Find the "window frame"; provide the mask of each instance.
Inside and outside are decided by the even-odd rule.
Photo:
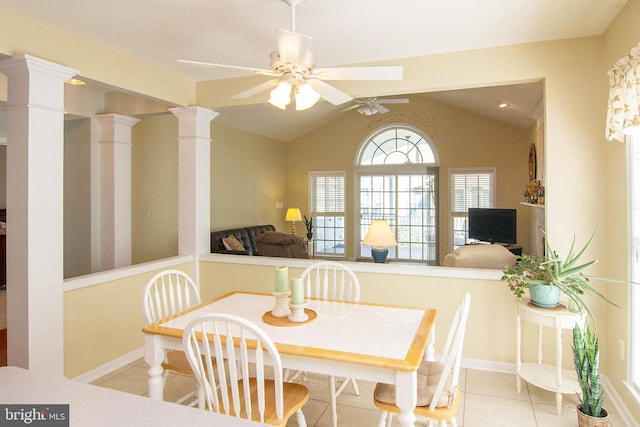
[[[438,264],[439,240],[439,187],[438,183],[439,175],[439,162],[438,153],[431,139],[420,129],[405,123],[391,123],[377,128],[363,139],[358,149],[354,164],[354,210],[357,214],[353,217],[354,239],[354,253],[356,258],[366,259],[362,252],[362,240],[361,203],[361,177],[369,175],[373,176],[380,175],[388,176],[393,175],[397,180],[400,175],[428,175],[433,176],[436,183],[435,198],[435,256],[434,263]],[[363,156],[370,150],[370,145],[375,144],[380,146],[379,142],[374,142],[375,137],[391,130],[406,130],[421,138],[413,144],[422,153],[417,146],[423,142],[429,149],[435,163],[413,163],[369,164],[362,165]],[[389,259],[401,261],[418,262],[418,259],[410,259],[398,258],[397,248],[389,248]],[[390,224],[397,238],[398,231],[397,226],[397,211],[401,208],[397,206],[398,190],[396,187],[395,192],[396,203],[394,209],[395,213],[394,223]],[[422,242],[423,246],[429,242]]]
[[[347,253],[346,240],[346,236],[348,231],[346,217],[346,171],[309,171],[308,175],[309,209],[310,215],[314,222],[314,233],[312,253],[317,256],[336,258],[345,258]],[[317,202],[316,197],[317,190],[316,185],[318,177],[333,177],[342,179],[342,211],[318,211],[314,208]],[[342,253],[318,251],[318,223],[319,225],[318,217],[327,217],[342,218]],[[334,236],[333,242],[339,242]]]
[[[476,206],[480,207],[495,208],[497,199],[497,167],[470,167],[468,168],[450,168],[448,176],[449,178],[449,228],[450,232],[449,239],[449,252],[453,252],[456,247],[455,242],[455,235],[456,231],[455,224],[456,218],[465,218],[465,243],[469,242],[468,231],[468,210],[462,211],[458,211],[454,210],[455,197],[454,194],[456,190],[454,176],[459,175],[476,175],[486,173],[491,175],[491,193],[489,199],[489,206]],[[469,205],[464,208],[468,209]]]

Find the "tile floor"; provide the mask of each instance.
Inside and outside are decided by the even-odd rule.
[[[523,383],[523,391],[519,394],[515,391],[515,375],[467,369],[463,369],[461,376],[461,388],[464,392],[462,404],[457,417],[459,427],[514,427],[578,427],[576,412],[577,396],[564,395],[562,415],[556,415],[554,394]],[[360,396],[353,395],[348,387],[338,399],[338,418],[340,427],[377,426],[379,414],[372,402],[373,384],[359,381]],[[140,395],[146,395],[147,387],[147,364],[141,359],[92,382],[97,385]],[[331,427],[331,417],[328,400],[328,392],[313,381],[310,386],[310,399],[303,409],[309,427]],[[193,383],[192,377],[172,373],[167,382],[165,389],[165,400],[175,400],[192,389]],[[624,427],[626,423],[615,413],[611,413],[615,408],[605,400],[605,407],[610,410],[610,427]],[[286,425],[293,427],[297,425],[294,418]],[[416,425],[425,425],[422,421]]]

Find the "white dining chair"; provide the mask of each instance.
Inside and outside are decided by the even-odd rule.
[[[156,274],[148,281],[143,293],[143,309],[145,321],[149,324],[185,310],[199,304],[201,300],[195,282],[185,273],[178,270],[165,270]],[[163,378],[165,382],[171,371],[187,375],[194,375],[183,351],[171,350],[166,353],[163,365]],[[182,403],[193,397],[194,399],[187,404],[193,407],[197,402],[196,396],[198,389],[197,381],[193,391],[179,398],[175,403]]]
[[[358,278],[355,274],[349,267],[342,263],[331,261],[321,261],[313,264],[304,270],[301,276],[305,290],[305,296],[325,300],[330,300],[348,302],[358,302],[360,295],[360,287]],[[360,395],[357,383],[354,378],[344,378],[337,382],[335,376],[328,376],[333,426],[337,427],[337,397],[343,392],[347,385],[351,384],[353,388],[355,395]],[[292,377],[292,379],[301,375],[304,379],[305,374],[297,371]]]
[[[200,384],[201,392],[204,396],[204,409],[231,416],[284,427],[289,419],[295,412],[298,426],[306,427],[306,421],[301,408],[309,399],[309,390],[303,385],[283,381],[282,363],[279,353],[271,339],[255,324],[239,316],[222,313],[210,313],[195,319],[188,323],[184,330],[182,341],[187,358]]]
[[[442,354],[436,361],[423,360],[418,368],[417,389],[417,405],[414,411],[415,415],[427,418],[431,427],[433,421],[437,422],[439,427],[446,427],[448,421],[452,427],[457,427],[456,415],[460,405],[461,394],[458,388],[461,358],[466,327],[470,305],[470,293],[465,293],[462,301],[459,305],[452,321]],[[399,413],[399,409],[395,404],[395,385],[377,383],[374,392],[374,405],[382,411],[378,427],[391,427],[393,413]]]

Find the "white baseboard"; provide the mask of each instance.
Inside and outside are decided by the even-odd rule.
[[[103,365],[99,367],[72,379],[74,380],[86,383],[90,383],[101,377],[106,375],[139,359],[144,356],[144,349],[142,348],[137,349],[130,353],[126,354]]]
[[[601,384],[605,390],[605,394],[607,401],[611,402],[614,406],[615,410],[622,419],[627,426],[632,426],[636,424],[634,418],[624,403],[621,397],[612,384],[605,375],[601,375]]]
[[[477,359],[462,358],[461,363],[461,367],[471,369],[486,371],[513,374],[515,375],[516,371],[516,367],[514,363],[510,363],[496,362]]]

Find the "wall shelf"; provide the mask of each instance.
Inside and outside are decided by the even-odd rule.
[[[545,207],[545,205],[535,204],[533,204],[525,202],[520,202],[521,205],[529,206],[541,209],[544,209]]]

